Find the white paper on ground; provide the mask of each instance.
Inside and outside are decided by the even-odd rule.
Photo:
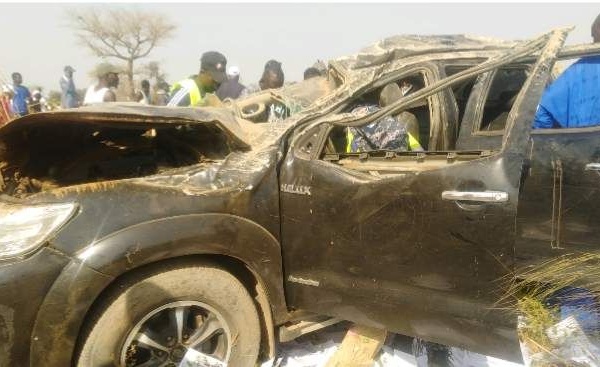
[[[379,357],[374,363],[374,367],[413,367],[417,365],[415,357],[409,354],[392,348],[384,345],[382,348],[382,352]]]
[[[302,344],[298,343],[294,343],[291,347],[288,346],[280,347],[280,351],[279,356],[281,359],[276,366],[287,367],[324,367],[327,362],[333,355],[340,345],[331,341],[328,341],[319,345],[314,345],[311,343],[306,343]]]
[[[555,354],[566,360],[585,364],[591,367],[600,367],[600,348],[591,343],[589,339],[585,334],[578,321],[574,316],[569,316],[545,331],[552,344],[557,346]]]
[[[313,344],[309,342],[299,343],[294,341],[284,344],[279,347],[279,354],[272,367],[324,367],[328,361],[339,347],[339,344],[330,340],[320,344]],[[414,355],[395,349],[388,345],[384,345],[381,352],[374,362],[373,367],[418,367],[427,366],[427,349],[422,349],[423,353],[416,357]],[[449,367],[525,367],[521,364],[505,361],[500,359],[486,356],[457,348],[451,348],[452,356]],[[262,367],[269,367],[272,365],[266,366],[264,363]]]
[[[227,363],[220,361],[213,357],[209,355],[198,352],[195,350],[190,348],[186,353],[183,358],[178,367],[227,367]]]
[[[563,362],[567,361],[580,363],[589,367],[600,367],[600,350],[599,346],[591,342],[574,316],[569,316],[546,330],[546,333],[551,343],[556,347],[550,353],[540,352],[534,354],[527,345],[526,343],[521,342],[521,349],[526,367],[546,362],[551,363],[560,361]],[[519,318],[519,327],[523,327],[526,321],[524,318]]]
[[[524,367],[524,365],[499,359],[468,351],[463,349],[457,348],[451,348],[451,366],[458,367]]]

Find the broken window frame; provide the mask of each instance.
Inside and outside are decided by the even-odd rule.
[[[519,93],[507,120],[507,125],[502,142],[502,152],[508,154],[523,157],[525,156],[532,129],[532,120],[537,110],[538,105],[550,76],[552,68],[556,61],[567,37],[573,27],[557,29],[548,34],[548,39],[540,52],[529,77]],[[525,95],[525,91],[534,92]],[[532,119],[526,119],[524,118],[530,115]]]
[[[423,89],[435,84],[435,80],[439,79],[439,75],[437,75],[437,67],[431,63],[422,63],[418,65],[412,65],[407,68],[403,68],[383,75],[383,76],[372,83],[358,90],[346,101],[334,109],[334,114],[341,114],[344,109],[346,109],[359,98],[364,95],[372,92],[387,85],[388,83],[400,80],[418,73],[422,74],[425,86]]]
[[[476,103],[476,107],[472,119],[471,136],[500,136],[504,135],[508,121],[506,123],[503,129],[493,130],[481,130],[485,109],[485,105],[488,100],[492,85],[497,74],[500,69],[525,69],[529,74],[534,66],[518,63],[520,64],[510,64],[480,75],[482,82],[482,88],[478,96],[474,96],[477,98]],[[520,90],[522,90],[525,84],[525,81],[521,86]]]
[[[390,83],[417,76],[421,78],[424,86],[423,89],[435,83],[435,81],[440,79],[437,66],[431,63],[422,63],[424,64],[415,65],[391,72],[367,87],[362,89],[354,94],[352,98],[337,108],[335,112],[340,115],[344,109],[347,109],[354,104],[361,98],[367,94],[377,91]],[[427,105],[429,112],[429,121],[428,140],[430,145],[432,141],[437,142],[436,138],[441,134],[440,130],[445,124],[445,115],[441,112],[442,98],[441,92],[426,97],[426,101],[423,105]],[[336,126],[330,124],[326,132],[324,138],[326,142],[331,132]],[[320,151],[314,151],[317,153],[316,157],[321,157],[324,153],[326,148],[326,144],[321,146]],[[422,104],[423,98],[407,108],[407,110]]]
[[[503,52],[483,63],[452,75],[422,89],[384,108],[366,116],[358,117],[347,114],[323,117],[303,127],[304,132],[316,130],[312,129],[318,125],[327,124],[354,127],[368,124],[388,115],[397,114],[407,109],[414,103],[443,91],[455,84],[468,79],[516,62],[521,62],[538,54],[537,62],[543,57],[548,57],[540,51],[546,49],[549,43],[559,36],[566,37],[570,29],[565,28],[552,31],[532,40],[526,41],[508,51]],[[494,153],[501,153],[505,151],[507,138],[514,124],[514,116],[508,115],[507,128],[503,141],[502,148]],[[326,143],[326,135],[320,139],[318,149],[312,150],[310,159],[320,159]],[[290,147],[302,146],[311,136],[301,133],[295,135],[291,142]],[[437,155],[451,153],[450,151],[428,151],[420,154],[431,155]],[[513,106],[513,111],[523,98],[520,92]],[[416,155],[415,152],[394,152],[395,155]],[[530,81],[529,78],[520,91],[523,91]],[[305,152],[298,157],[308,158]],[[378,80],[378,84],[383,84],[383,80]],[[354,152],[347,155],[359,155]],[[383,152],[370,152],[376,154],[380,154]],[[535,73],[535,67],[530,73]],[[300,149],[293,149],[295,153]]]

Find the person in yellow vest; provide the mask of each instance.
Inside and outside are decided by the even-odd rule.
[[[424,150],[419,141],[419,124],[417,119],[411,112],[403,112],[397,116],[387,116],[363,126],[346,128],[346,153],[358,153],[381,150],[402,151],[422,151]],[[358,115],[365,115],[373,113],[389,105],[407,95],[412,91],[414,85],[404,81],[401,88],[397,83],[390,83],[384,87],[381,93],[379,106],[375,105],[369,105],[359,106],[353,109],[352,113]]]
[[[207,93],[213,93],[226,78],[225,70],[227,61],[224,55],[215,51],[209,51],[202,54],[201,60],[200,72],[192,78],[185,79],[173,84],[171,91],[171,95],[168,106],[182,106],[186,107],[201,106],[207,105]]]

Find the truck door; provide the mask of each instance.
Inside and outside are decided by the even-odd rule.
[[[473,350],[502,355],[516,347],[514,336],[501,325],[512,325],[513,319],[507,320],[489,309],[500,296],[498,279],[510,272],[514,264],[515,222],[525,147],[528,141],[530,124],[543,88],[541,80],[547,77],[547,70],[564,39],[565,32],[558,32],[516,48],[504,55],[434,84],[368,117],[333,117],[330,122],[314,124],[293,140],[280,172],[283,253],[288,301],[294,307],[339,317],[451,345],[460,344]],[[490,71],[543,48],[543,53],[520,93],[509,116],[502,149],[491,152],[482,150],[407,152],[378,151],[355,153],[336,152],[333,140],[349,126],[365,124],[423,103],[425,99],[456,82]]]

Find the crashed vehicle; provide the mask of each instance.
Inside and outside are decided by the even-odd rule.
[[[285,123],[262,124],[258,112],[273,99],[294,99],[282,89],[220,108],[176,108],[111,104],[25,116],[0,129],[0,366],[176,366],[182,363],[203,366],[252,366],[275,357],[276,344],[341,319],[513,360],[521,360],[514,312],[497,308],[499,280],[521,268],[571,251],[597,251],[598,223],[597,208],[600,128],[531,131],[532,118],[556,60],[600,53],[598,45],[562,47],[569,30],[560,29],[528,42],[505,43],[466,37],[394,37],[357,56],[331,61],[327,77],[310,82],[324,86],[317,94],[303,82],[295,86],[300,107]],[[350,153],[343,149],[344,128],[363,125],[408,110],[418,118],[422,151],[366,151]],[[365,116],[349,113],[356,104],[376,100],[383,85],[408,78],[422,84],[419,90]]]

